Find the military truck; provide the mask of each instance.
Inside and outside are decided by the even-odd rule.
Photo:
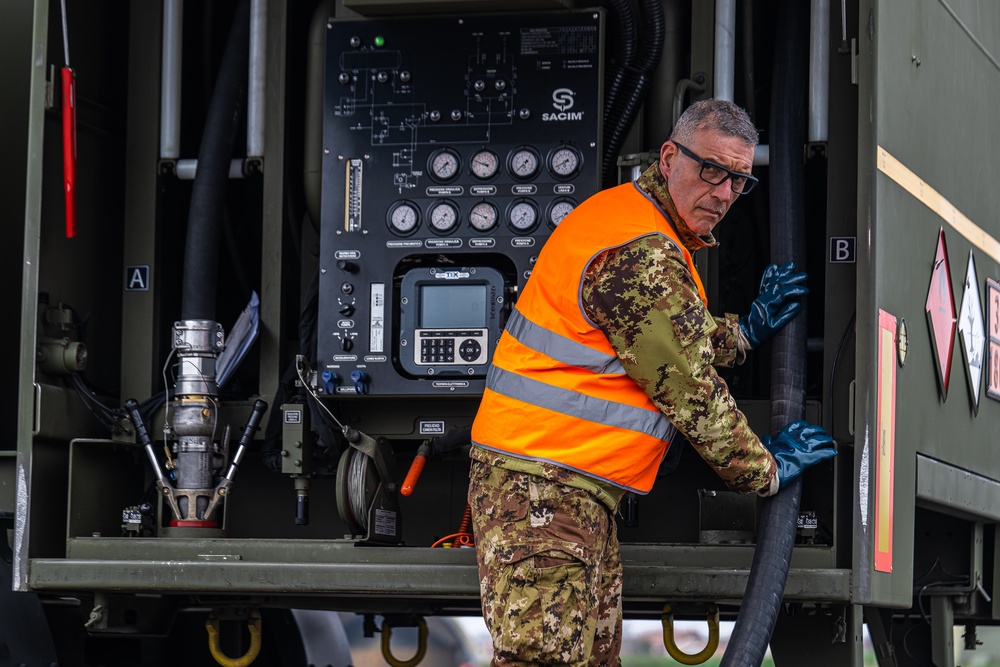
[[[1000,485],[1000,238],[996,108],[1000,103],[1000,6],[968,0],[603,0],[244,0],[125,2],[118,0],[15,0],[1,5],[4,240],[0,264],[13,326],[3,329],[0,508],[5,527],[0,635],[4,665],[341,664],[345,659],[338,612],[362,613],[369,634],[380,633],[392,664],[418,664],[422,655],[394,655],[392,628],[426,628],[427,617],[479,614],[479,588],[466,511],[468,433],[496,341],[548,235],[571,209],[597,190],[630,180],[653,161],[679,113],[698,98],[727,98],[747,109],[762,134],[753,169],[762,185],[737,203],[717,230],[720,246],[698,258],[713,313],[747,311],[768,263],[793,261],[810,275],[803,315],[724,378],[758,434],[773,432],[795,417],[823,425],[837,439],[838,457],[807,472],[795,494],[770,500],[731,494],[691,448],[674,442],[652,494],[625,499],[619,513],[626,618],[737,620],[727,659],[752,664],[768,643],[777,665],[862,665],[862,627],[867,625],[881,666],[954,665],[954,628],[975,648],[978,628],[998,621]]]

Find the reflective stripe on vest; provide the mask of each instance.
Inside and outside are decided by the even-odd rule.
[[[601,399],[557,387],[491,366],[487,376],[487,385],[491,390],[503,395],[573,417],[617,428],[626,429],[645,434],[663,441],[669,441],[676,432],[676,428],[658,412]]]
[[[567,365],[574,366],[602,374],[624,375],[625,371],[617,356],[608,355],[546,329],[532,322],[515,308],[506,326],[507,332],[526,346]]]

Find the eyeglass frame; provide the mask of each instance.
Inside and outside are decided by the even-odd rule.
[[[749,194],[760,180],[752,175],[731,170],[716,162],[704,159],[699,156],[685,146],[674,140],[670,142],[677,146],[681,153],[687,157],[698,163],[700,167],[699,176],[703,181],[717,187],[727,180],[731,180],[731,188],[734,193],[742,195]],[[709,167],[720,170],[726,174],[721,180],[714,182],[705,177],[704,173],[705,167]],[[737,177],[745,179],[744,188],[740,190],[735,189]]]

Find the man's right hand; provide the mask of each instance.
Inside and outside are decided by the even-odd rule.
[[[789,424],[772,439],[771,436],[765,436],[760,440],[776,460],[778,468],[779,488],[783,488],[802,473],[807,467],[836,456],[835,442],[821,427],[802,421],[796,421]]]

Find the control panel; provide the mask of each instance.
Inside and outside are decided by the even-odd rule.
[[[527,279],[540,248],[564,216],[599,188],[603,15],[599,10],[375,20],[332,20],[328,23],[324,102],[318,367],[322,374],[321,391],[338,396],[480,394],[492,352],[517,293]]]

